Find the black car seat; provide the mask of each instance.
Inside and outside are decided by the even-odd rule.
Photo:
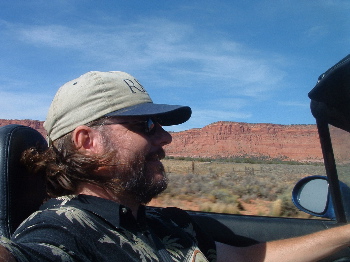
[[[47,144],[43,136],[37,131],[32,128],[25,126],[12,124],[6,126],[0,127],[0,210],[0,235],[8,238],[12,235],[21,222],[32,213],[37,210],[46,197],[46,191],[43,176],[30,174],[20,162],[20,158],[23,151],[31,147],[39,145],[47,147]]]

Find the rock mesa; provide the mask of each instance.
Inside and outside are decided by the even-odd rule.
[[[172,132],[173,140],[171,144],[165,147],[168,156],[181,157],[206,158],[219,158],[242,157],[251,156],[260,158],[281,159],[286,160],[319,162],[323,159],[316,125],[289,125],[267,124],[255,124],[232,122],[225,122],[221,121],[209,125],[202,128],[198,128],[180,132]],[[37,130],[44,136],[46,135],[42,121],[30,120],[0,120],[0,126],[11,124],[19,124],[32,127]]]

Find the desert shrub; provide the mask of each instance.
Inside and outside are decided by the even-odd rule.
[[[281,217],[282,205],[282,199],[279,199],[275,200],[272,204],[271,210],[271,214],[270,215],[279,217],[280,215]]]
[[[207,212],[223,213],[232,214],[239,214],[240,209],[238,204],[231,204],[217,203],[213,203],[205,202],[200,205],[200,211]]]
[[[239,155],[241,156],[225,157],[216,156],[210,157],[199,157],[181,156],[177,157],[173,156],[166,156],[165,160],[166,159],[171,159],[183,161],[207,162],[224,162],[237,163],[258,164],[273,164],[296,165],[323,165],[323,163],[315,162],[301,162],[290,160],[286,160],[289,159],[285,156],[281,156],[278,158],[272,158],[268,156],[261,156],[243,155]]]
[[[220,188],[222,189],[220,189],[211,191],[210,195],[213,196],[214,196],[215,202],[219,202],[227,204],[236,204],[238,199],[238,197],[237,195],[233,195],[229,190]]]
[[[277,216],[295,216],[298,212],[291,201],[291,189],[297,181],[305,176],[324,173],[324,169],[322,166],[310,165],[292,165],[270,164],[266,165],[248,164],[238,164],[230,162],[207,162],[179,161],[174,159],[165,161],[165,168],[167,172],[169,180],[169,185],[165,192],[159,196],[160,199],[175,203],[176,199],[180,201],[188,201],[203,211],[217,212],[225,206],[229,213],[234,213],[233,209],[242,202],[250,202],[257,199],[272,201],[270,214]],[[240,209],[238,206],[238,213]]]
[[[288,192],[283,194],[274,202],[274,205],[273,212],[275,212],[274,216],[291,217],[297,217],[300,211],[295,206],[292,201],[291,196],[292,195]]]

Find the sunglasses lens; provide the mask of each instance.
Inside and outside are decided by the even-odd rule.
[[[156,129],[156,125],[153,121],[152,119],[148,119],[147,124],[147,129],[146,127],[147,132],[146,130],[147,133],[152,135],[152,133],[153,135]]]
[[[123,124],[128,125],[128,128],[133,131],[136,132],[140,132],[149,135],[153,135],[156,131],[157,127],[156,129],[157,122],[153,121],[150,117],[148,120],[144,121],[138,121],[132,122],[134,121],[128,122],[105,122],[98,124],[94,123],[90,126],[103,125],[108,125]]]

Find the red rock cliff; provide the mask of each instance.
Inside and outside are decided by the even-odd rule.
[[[322,161],[322,154],[316,125],[288,125],[266,124],[254,124],[230,122],[217,122],[199,129],[193,129],[176,133],[172,133],[173,141],[170,145],[166,146],[166,151],[168,156],[210,157],[223,157],[250,156],[274,158],[299,161]]]
[[[11,124],[17,124],[31,127],[31,128],[35,129],[41,133],[44,137],[46,136],[46,132],[44,128],[43,127],[43,121],[33,120],[10,120],[0,119],[0,126],[3,126]]]
[[[274,158],[280,158],[288,160],[303,161],[322,161],[322,155],[316,125],[288,125],[266,124],[255,124],[231,122],[217,122],[201,128],[188,130],[181,132],[172,133],[173,138],[173,142],[165,148],[168,156],[201,157],[206,157],[210,158],[221,157],[250,156]],[[44,136],[46,135],[42,121],[30,120],[0,120],[0,126],[11,124],[19,124],[32,127],[40,132]]]

